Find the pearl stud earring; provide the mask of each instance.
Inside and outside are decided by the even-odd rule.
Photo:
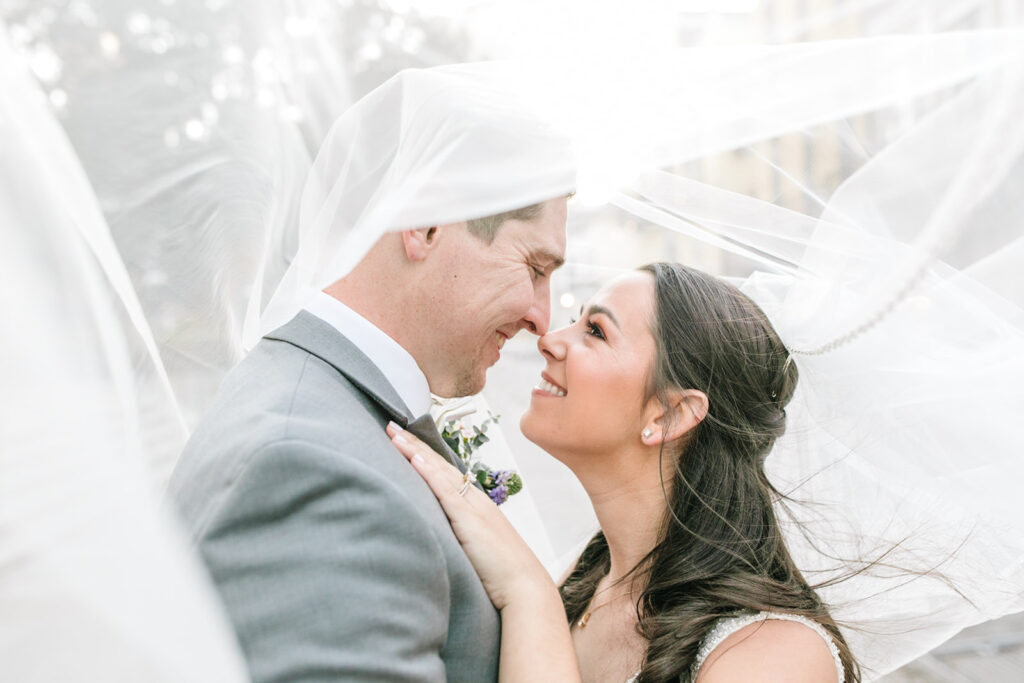
[[[649,429],[644,429],[642,433],[642,438],[647,439],[651,437],[653,433],[651,429],[647,428]]]

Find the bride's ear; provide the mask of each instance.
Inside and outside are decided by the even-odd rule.
[[[405,230],[401,232],[401,238],[403,247],[408,260],[416,262],[425,260],[430,251],[436,246],[440,233],[438,226],[433,227]]]
[[[667,406],[656,398],[652,399],[646,421],[640,436],[644,445],[653,446],[674,441],[685,436],[701,422],[707,415],[709,404],[706,394],[698,390],[675,390],[669,393]]]

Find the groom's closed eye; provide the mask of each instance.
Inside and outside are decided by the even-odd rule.
[[[545,250],[530,252],[529,261],[532,267],[541,270],[544,275],[548,275],[559,268],[564,264],[564,259],[560,256],[552,252]]]

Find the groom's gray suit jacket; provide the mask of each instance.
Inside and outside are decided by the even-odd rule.
[[[414,418],[379,369],[335,328],[304,311],[288,324],[264,338],[224,381],[212,407],[191,438],[171,479],[170,499],[195,540],[235,628],[255,682],[308,681],[496,681],[500,619],[430,490],[389,440],[383,429],[389,419],[406,426]],[[440,442],[431,422],[423,434]]]

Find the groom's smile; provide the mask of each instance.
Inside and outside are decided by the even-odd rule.
[[[516,333],[508,334],[500,331],[496,331],[493,341],[494,345],[494,360],[488,363],[487,367],[493,366],[500,358],[502,349],[507,340]]]

